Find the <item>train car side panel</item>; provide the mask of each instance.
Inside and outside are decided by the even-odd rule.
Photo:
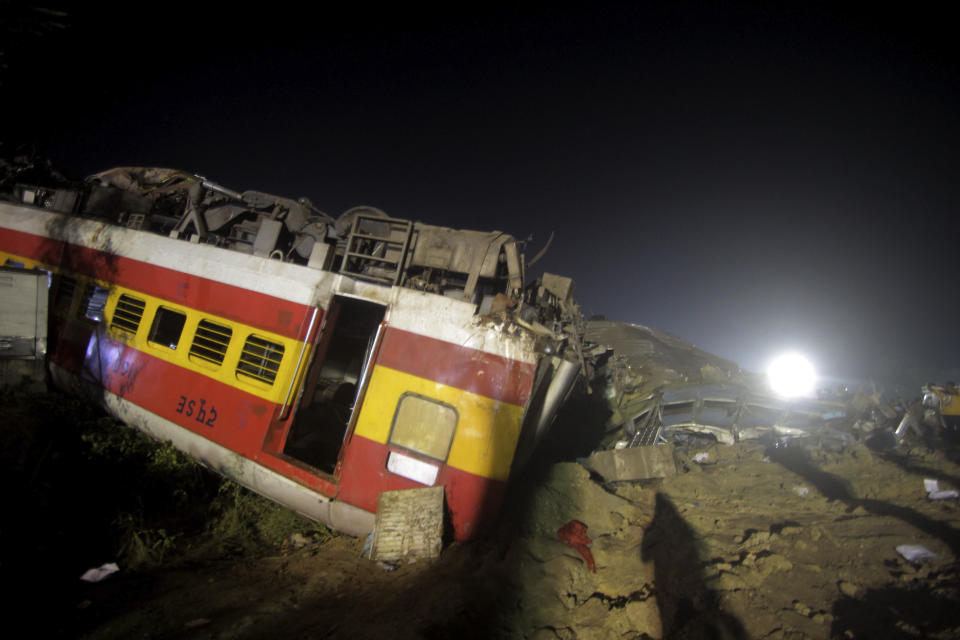
[[[501,502],[519,436],[522,420],[534,373],[532,365],[471,348],[387,326],[364,402],[346,451],[342,469],[340,498],[367,510],[374,510],[381,491],[444,484],[457,539],[469,539],[490,523]]]

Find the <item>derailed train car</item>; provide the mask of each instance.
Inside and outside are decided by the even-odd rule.
[[[256,192],[237,193],[190,174],[164,169],[121,168],[95,175],[80,190],[18,187],[9,202],[0,202],[0,264],[52,273],[48,362],[53,381],[72,390],[94,395],[118,419],[178,448],[247,487],[306,516],[357,536],[372,530],[379,496],[383,491],[442,485],[456,539],[473,538],[495,519],[511,471],[529,453],[582,368],[569,280],[552,276],[524,288],[524,259],[513,237],[497,232],[460,231],[391,218],[373,208],[354,208],[334,220],[309,204]]]

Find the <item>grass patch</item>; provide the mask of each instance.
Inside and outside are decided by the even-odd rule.
[[[251,554],[267,549],[275,549],[296,533],[315,541],[321,541],[333,536],[332,532],[325,526],[307,519],[228,480],[223,480],[212,506],[213,516],[210,520],[206,533],[208,545],[213,552]]]
[[[326,528],[226,480],[177,450],[171,444],[158,442],[104,414],[92,404],[58,393],[31,393],[17,388],[0,390],[0,477],[11,497],[6,505],[8,516],[0,526],[0,563],[14,575],[21,563],[25,572],[33,571],[25,558],[39,556],[58,570],[71,573],[114,560],[124,569],[143,569],[189,561],[200,561],[228,554],[271,554],[295,533],[316,541],[334,535]]]

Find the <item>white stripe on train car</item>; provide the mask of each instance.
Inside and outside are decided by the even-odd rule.
[[[0,226],[89,248],[253,291],[311,306],[325,306],[329,303],[334,279],[330,273],[204,244],[192,243],[144,231],[129,229],[104,222],[74,217],[30,207],[1,204],[0,209]]]
[[[334,293],[380,303],[387,306],[386,322],[391,326],[505,358],[535,364],[534,336],[518,327],[486,320],[476,315],[476,305],[452,298],[402,287],[374,284],[304,266],[262,258],[231,250],[174,239],[151,233],[28,207],[0,203],[0,226],[71,243],[306,305],[328,308]]]

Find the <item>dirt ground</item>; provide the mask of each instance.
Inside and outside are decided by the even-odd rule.
[[[960,488],[960,448],[940,442],[874,450],[862,443],[798,442],[778,448],[760,443],[677,448],[678,475],[661,480],[605,486],[576,461],[534,465],[515,481],[498,530],[486,540],[448,545],[437,563],[388,567],[360,557],[364,541],[324,531],[302,521],[283,529],[283,539],[263,535],[257,544],[208,544],[223,529],[222,489],[189,470],[104,462],[89,446],[77,455],[70,442],[91,443],[90,424],[105,428],[103,419],[57,399],[5,398],[3,435],[5,507],[0,529],[0,577],[9,611],[43,636],[106,638],[791,638],[960,638],[960,512],[957,499],[929,500],[922,480],[939,479],[941,489]],[[557,530],[574,518],[586,524],[597,571],[589,571],[581,553],[558,539]],[[191,494],[164,504],[169,485],[144,485],[145,478],[191,473]],[[112,561],[121,570],[96,584],[78,580],[83,570]],[[923,562],[908,562],[896,549],[904,544],[921,545],[937,556]],[[135,563],[128,528],[116,534],[136,514],[135,538],[148,553]],[[137,486],[135,496],[117,492],[117,484]],[[195,488],[213,484],[210,494]]]

